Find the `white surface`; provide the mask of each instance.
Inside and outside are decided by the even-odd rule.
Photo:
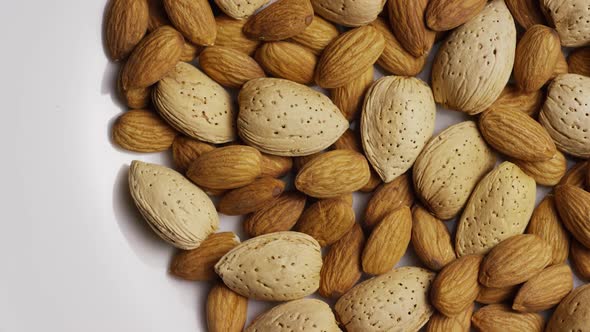
[[[0,197],[2,231],[0,237],[0,332],[47,331],[71,332],[138,331],[165,331],[186,332],[205,331],[204,304],[209,285],[176,280],[167,274],[167,268],[173,249],[157,238],[137,213],[128,194],[126,178],[128,164],[134,159],[170,164],[168,154],[139,155],[117,150],[110,142],[110,124],[123,109],[113,96],[116,67],[108,62],[101,42],[103,1],[58,0],[54,1],[13,1],[0,12],[2,38],[0,95],[2,99],[2,118],[0,132],[5,157],[0,167],[3,176]],[[438,114],[437,132],[464,117],[460,114],[443,110]],[[238,218],[222,218],[222,230],[237,230],[244,240]],[[269,304],[250,304],[250,318],[262,312]],[[367,194],[355,197],[355,206],[364,206]],[[401,265],[411,261],[406,258]]]

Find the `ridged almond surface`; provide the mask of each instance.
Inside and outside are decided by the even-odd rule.
[[[590,193],[581,188],[568,185],[562,185],[555,188],[555,201],[557,209],[564,225],[570,232],[574,238],[586,247],[590,249]]]
[[[310,196],[318,198],[331,198],[356,191],[364,186],[368,181],[370,177],[370,169],[367,161],[362,154],[349,150],[333,150],[335,151],[326,152],[304,165],[295,178],[295,187],[300,191]]]
[[[223,232],[209,235],[197,248],[186,251],[180,251],[175,254],[170,265],[170,271],[173,275],[187,280],[200,281],[213,280],[217,277],[213,267],[219,260],[224,255],[240,243],[240,239],[232,232]]]
[[[202,46],[196,46],[189,42],[185,42],[183,45],[182,49],[182,53],[180,59],[180,61],[187,62],[191,62],[200,54],[202,50]]]
[[[479,121],[479,128],[486,142],[500,152],[506,155],[520,160],[531,161],[543,161],[551,159],[556,153],[556,147],[549,133],[537,122],[532,118],[524,113],[514,109],[494,109],[492,108],[481,115]]]
[[[312,4],[316,13],[321,16],[330,21],[344,26],[355,27],[366,25],[373,21],[383,9],[385,2],[384,0],[312,0]]]
[[[260,42],[257,40],[248,38],[243,32],[243,27],[247,21],[243,20],[236,20],[223,15],[220,15],[215,18],[217,30],[217,37],[215,41],[215,46],[219,46],[234,49],[250,56],[255,52]]]
[[[240,0],[215,0],[215,2],[219,8],[227,15],[233,18],[233,19],[240,20],[248,17],[255,13],[257,10],[270,1],[268,0],[250,0],[246,1]]]
[[[172,128],[155,113],[147,110],[131,110],[122,114],[115,122],[112,129],[112,135],[114,143],[127,150],[138,152],[155,152],[164,151],[170,148],[176,136],[176,131]]]
[[[361,228],[358,224],[354,224],[350,230],[336,242],[332,245],[323,260],[323,264],[320,276],[320,281],[319,294],[324,297],[329,298],[338,298],[344,294],[354,286],[360,279],[362,275],[361,255],[365,244],[365,237]]]
[[[225,87],[232,88],[239,88],[244,84],[250,80],[266,76],[263,70],[255,60],[242,52],[227,47],[212,46],[214,47],[208,47],[200,54],[199,63],[202,70],[210,77],[218,83]]]
[[[320,246],[324,247],[332,244],[337,241],[349,231],[355,225],[355,217],[352,205],[338,198],[319,200],[304,211],[295,227],[296,231],[308,234],[317,240]]]
[[[255,332],[274,331],[278,332],[301,331],[311,331],[340,332],[338,325],[330,306],[322,301],[315,299],[302,299],[288,302],[277,306],[258,316],[244,332]]]
[[[344,116],[349,121],[353,121],[357,119],[362,108],[366,93],[372,84],[374,79],[374,67],[371,65],[359,76],[351,81],[340,87],[331,90],[331,97],[334,103],[340,110]]]
[[[590,185],[590,181],[587,182],[585,178],[587,173],[590,172],[590,169],[588,161],[583,161],[585,162],[580,161],[570,168],[566,173],[559,183],[559,185],[569,185],[577,187],[584,188],[586,182],[589,186]]]
[[[505,0],[506,4],[515,20],[525,29],[527,29],[536,24],[546,24],[546,20],[541,9],[540,5],[540,1],[534,0]]]
[[[416,254],[425,266],[434,271],[439,271],[449,263],[455,260],[456,256],[449,231],[442,221],[432,215],[420,205],[415,205],[412,211],[412,221],[413,219],[411,242]]]
[[[291,171],[293,166],[293,162],[292,158],[288,157],[277,156],[266,154],[262,154],[262,175],[269,176],[276,178],[279,178],[284,176]]]
[[[206,312],[207,314],[207,326],[209,332],[240,332],[243,330],[247,317],[248,299],[232,291],[221,282],[215,285],[210,291],[207,300]]]
[[[364,214],[364,225],[368,228],[372,228],[378,224],[385,216],[403,206],[411,207],[414,201],[414,196],[411,181],[407,173],[388,183],[385,183],[379,186],[371,197],[366,206]]]
[[[131,109],[143,109],[148,107],[151,103],[152,87],[134,88],[130,88],[124,89],[122,85],[122,72],[121,70],[119,76],[117,80],[117,92],[122,102],[126,105]]]
[[[554,71],[555,66],[561,53],[561,46],[557,32],[553,29],[543,25],[534,25],[527,30],[519,41],[516,50],[514,69],[514,76],[517,86],[525,92],[530,92],[538,90],[550,79]]]
[[[582,48],[576,49],[569,54],[567,60],[569,67],[569,72],[590,77],[590,47],[586,47]]]
[[[520,90],[513,84],[508,84],[504,89],[498,98],[490,107],[490,109],[499,109],[503,110],[507,109],[520,111],[532,117],[536,117],[542,107],[544,100],[544,92],[541,90],[534,91],[529,93],[526,93]]]
[[[590,284],[586,284],[575,289],[561,302],[551,317],[547,325],[546,332],[580,331],[585,331],[590,325]]]
[[[558,59],[553,72],[550,79],[552,80],[556,78],[556,77],[560,75],[569,73],[569,69],[567,60],[563,52],[559,52]]]
[[[144,36],[147,30],[149,18],[149,12],[147,0],[111,0],[105,16],[105,42],[111,58],[116,61],[127,57]]]
[[[481,178],[494,167],[496,160],[495,154],[487,145],[481,136],[475,123],[471,121],[467,121],[449,127],[428,142],[417,159],[413,167],[413,180],[415,192],[424,204],[424,206],[438,218],[444,220],[451,219],[457,215],[466,203],[472,191]],[[444,164],[439,161],[445,160]]]
[[[281,195],[285,188],[285,182],[271,177],[260,177],[244,187],[234,189],[225,193],[219,201],[218,206],[218,212],[228,215],[243,215],[257,211],[261,209],[267,204],[271,202]]]
[[[338,28],[329,22],[316,15],[310,25],[300,33],[292,37],[291,39],[301,45],[311,50],[316,55],[320,55],[329,43],[340,34]]]
[[[549,309],[556,305],[573,289],[574,283],[571,269],[565,262],[561,264],[550,266],[523,284],[516,296],[512,308],[515,310],[523,312],[536,312]]]
[[[215,149],[211,151],[204,153],[190,165],[187,173],[187,177],[197,184],[208,188],[217,189],[230,189],[239,188],[252,183],[255,179],[261,175],[261,154],[255,149],[251,147],[238,145],[234,145]]]
[[[550,24],[555,27],[560,37],[562,46],[569,47],[577,47],[590,45],[590,8],[588,8],[588,3],[584,0],[540,0],[541,7]]]
[[[491,304],[502,303],[507,301],[513,298],[521,285],[517,285],[497,288],[493,287],[486,287],[480,284],[480,291],[477,298],[476,297],[476,302],[484,304]]]
[[[503,304],[492,304],[483,307],[474,313],[472,317],[472,327],[478,331],[493,332],[542,332],[545,324],[543,317],[539,314],[535,313],[522,313],[514,311],[507,305]]]
[[[464,310],[460,313],[452,317],[448,317],[438,312],[432,315],[430,319],[426,328],[426,332],[469,332],[471,325],[471,318],[473,313],[474,307],[472,303],[468,308]]]
[[[489,287],[505,287],[519,284],[528,280],[541,272],[547,266],[551,263],[552,259],[551,246],[538,236],[530,234],[523,234],[514,236],[501,242],[490,251],[483,260],[480,270],[479,277],[479,282],[483,285]]]
[[[385,216],[372,231],[368,239],[362,255],[362,266],[365,273],[376,275],[381,275],[391,270],[399,261],[406,251],[410,241],[412,229],[412,214],[408,206],[403,206],[398,209]]]
[[[529,161],[513,160],[514,163],[518,166],[528,175],[535,179],[538,185],[553,186],[558,184],[567,171],[567,161],[564,155],[559,151],[557,151],[552,158],[545,161],[541,161],[533,162]]]
[[[185,136],[179,135],[174,140],[172,147],[172,154],[175,167],[179,172],[184,173],[187,171],[191,163],[204,153],[216,149],[213,145],[190,138]]]
[[[555,200],[553,195],[547,195],[535,209],[527,228],[526,233],[530,234],[534,234],[540,237],[547,242],[551,244],[552,254],[552,265],[562,263],[567,261],[570,244],[570,236],[564,227],[559,217],[555,204]]]
[[[152,31],[162,26],[169,25],[171,24],[164,7],[163,0],[147,0],[149,9],[148,31]]]
[[[297,35],[305,30],[311,23],[314,17],[314,12],[310,0],[281,0],[273,3],[249,18],[244,26],[243,31],[248,37],[266,41],[277,41],[287,39]]]
[[[123,67],[121,75],[121,86],[124,90],[128,90],[132,88],[145,88],[157,82],[169,73],[175,67],[181,56],[184,43],[184,39],[180,33],[174,29],[168,26],[164,26],[155,30],[142,39],[140,43],[136,46]]]
[[[244,222],[244,228],[247,234],[253,237],[275,232],[288,231],[296,224],[303,212],[305,207],[306,199],[304,195],[294,191],[284,193],[275,200],[267,204],[261,209],[248,216]]]
[[[273,42],[265,43],[257,50],[255,59],[264,69],[268,73],[272,76],[285,79],[302,84],[312,84],[314,80],[314,75],[317,62],[316,55],[311,51],[305,47],[295,43],[284,41]]]
[[[503,0],[495,0],[488,3],[484,9],[475,17],[453,31],[450,35],[442,44],[433,63],[432,72],[432,87],[436,101],[448,108],[474,115],[486,110],[498,98],[509,79],[513,68],[516,43],[516,30],[513,19]]]
[[[171,22],[185,37],[194,44],[208,46],[214,44],[216,37],[216,32],[215,19],[208,0],[163,0],[165,9]]]
[[[408,52],[417,57],[427,54],[433,46],[435,38],[435,32],[431,30],[426,26],[425,15],[429,0],[415,0],[410,2],[402,0],[389,0],[387,4],[390,23],[394,34],[401,44]]]
[[[319,60],[316,70],[316,83],[323,88],[336,88],[346,84],[358,77],[370,66],[374,64],[380,57],[385,47],[385,41],[383,36],[378,30],[371,26],[366,26],[353,29],[337,37],[326,47]]]
[[[580,277],[586,280],[590,280],[590,249],[586,248],[577,241],[573,240],[571,245],[571,249],[570,253],[571,261],[579,277]]]
[[[443,0],[429,0],[425,15],[426,23],[429,28],[435,31],[444,31],[451,30],[465,23],[474,17],[483,9],[487,2],[486,0],[467,0],[463,1]]]

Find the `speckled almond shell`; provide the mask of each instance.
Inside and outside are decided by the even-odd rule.
[[[489,173],[481,180],[473,192],[464,210],[459,222],[456,237],[456,250],[458,257],[473,254],[484,254],[497,244],[506,239],[515,235],[524,233],[535,207],[536,191],[536,184],[534,179],[525,174],[519,167],[509,162],[504,162]]]
[[[158,111],[166,121],[179,131],[189,136],[202,141],[219,144],[233,141],[236,137],[234,119],[235,121],[235,109],[229,93],[221,86],[191,64],[179,62],[174,69],[166,77],[159,81],[153,93],[153,101]]]
[[[337,323],[333,313],[329,305],[322,301],[314,299],[302,299],[288,302],[277,306],[258,316],[250,326],[244,332],[267,332],[271,331],[276,332],[309,331],[336,332],[341,331]]]
[[[350,27],[356,27],[368,24],[375,20],[381,11],[382,11],[386,1],[384,0],[311,0],[315,13],[332,22]]]
[[[432,135],[434,130],[436,107],[430,87],[419,79],[411,77],[387,76],[375,82],[366,95],[361,120],[361,131],[363,147],[366,155],[375,170],[386,183],[390,182],[411,168],[414,162]]]
[[[590,284],[586,284],[575,289],[566,297],[562,301],[554,312],[549,321],[546,328],[546,332],[580,331],[586,331],[590,324]]]
[[[568,154],[586,159],[590,158],[590,77],[574,74],[564,74],[559,76],[550,84],[546,100],[539,116],[539,121],[547,130],[559,149]]]
[[[306,156],[324,150],[335,142],[349,127],[348,122],[328,97],[304,85],[282,79],[270,78],[253,79],[245,84],[238,97],[240,108],[237,123],[240,137],[248,144],[265,153],[283,156]]]
[[[129,184],[131,195],[138,209],[153,230],[163,239],[178,248],[187,250],[196,248],[211,234],[217,230],[219,223],[219,218],[211,199],[203,191],[180,174],[173,170],[163,166],[136,161],[132,161],[129,172]]]
[[[516,30],[514,21],[503,0],[495,0],[488,3],[480,13],[469,21],[455,30],[442,44],[434,61],[432,71],[432,84],[435,100],[448,108],[471,114],[477,114],[487,109],[499,96],[509,80],[514,62],[516,43]]]
[[[435,274],[425,269],[414,267],[400,267],[380,276],[368,280],[356,286],[340,298],[334,307],[340,322],[348,332],[394,331],[415,332],[426,324],[433,312],[428,300],[428,293]]]
[[[487,145],[481,136],[475,123],[471,121],[467,121],[449,127],[431,140],[422,151],[415,163],[413,169],[413,177],[415,190],[427,209],[433,213],[439,218],[445,220],[453,218],[463,207],[467,201],[472,190],[483,176],[494,167],[496,160],[495,154]]]
[[[568,47],[577,47],[590,45],[590,5],[587,0],[541,0],[541,6],[546,16],[555,27],[560,37],[562,45]]]
[[[246,241],[236,247],[222,257],[215,267],[216,272],[227,286],[238,294],[254,299],[270,301],[285,301],[299,299],[311,294],[319,288],[320,272],[322,265],[322,260],[319,243],[309,235],[296,232],[277,232],[256,237]]]
[[[268,0],[250,0],[246,1],[242,0],[215,0],[215,2],[220,9],[227,15],[235,19],[243,19],[248,17],[252,15],[255,11],[270,1]]]

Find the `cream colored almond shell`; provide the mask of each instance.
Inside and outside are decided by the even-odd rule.
[[[456,236],[456,250],[458,257],[473,254],[485,254],[501,241],[518,234],[523,234],[529,221],[535,206],[536,194],[536,184],[534,179],[525,174],[517,165],[505,161],[489,173],[481,180],[473,192],[467,204],[459,221]]]
[[[235,108],[228,92],[221,86],[191,64],[179,62],[171,73],[157,83],[153,93],[153,101],[161,116],[171,125],[179,131],[191,137],[202,141],[219,144],[235,140],[236,134],[234,121],[235,117]]]
[[[319,287],[320,272],[322,265],[322,258],[318,242],[309,235],[297,232],[277,232],[256,237],[242,243],[223,256],[215,266],[215,271],[229,288],[237,293],[250,298],[269,301],[284,301],[298,299],[314,293]]]
[[[546,15],[551,21],[559,35],[562,45],[568,47],[577,47],[590,45],[590,6],[587,0],[541,0],[541,5],[544,10]]]
[[[328,97],[304,85],[282,79],[272,78],[261,78],[248,81],[241,90],[238,98],[240,109],[237,122],[239,135],[246,143],[265,153],[282,156],[306,156],[324,150],[335,142],[349,127],[348,122]]]
[[[433,312],[428,300],[428,294],[430,286],[435,274],[425,269],[414,267],[400,267],[380,276],[370,279],[354,287],[340,298],[334,307],[340,321],[348,332],[381,331],[399,331],[416,332],[426,324]]]
[[[539,121],[547,130],[560,150],[568,154],[586,159],[590,157],[590,77],[574,74],[564,74],[559,76],[550,84],[547,96],[539,117]]]
[[[350,27],[356,27],[366,25],[374,21],[382,10],[386,0],[311,0],[315,13],[332,22]]]
[[[215,0],[215,2],[220,9],[227,15],[235,19],[243,19],[248,17],[252,15],[257,10],[270,1],[268,0],[250,0],[246,1],[240,0]]]
[[[207,194],[180,174],[173,170],[163,166],[136,161],[132,161],[129,172],[129,186],[131,194],[136,206],[151,228],[163,239],[178,248],[187,250],[197,248],[207,237],[218,229],[219,223],[219,218],[214,205]]]
[[[435,122],[436,107],[430,87],[419,79],[411,77],[387,76],[375,82],[366,95],[361,120],[361,128],[362,142],[366,156],[376,171],[386,183],[391,182],[411,168],[417,157],[433,134]]]
[[[277,306],[258,316],[250,326],[244,332],[260,332],[273,331],[280,332],[303,331],[313,331],[336,332],[341,331],[337,323],[333,313],[329,305],[322,301],[314,299],[301,299],[288,302]]]
[[[566,297],[561,302],[556,309],[550,319],[547,325],[546,332],[580,331],[585,331],[590,325],[590,284],[586,284],[575,289]]]
[[[488,3],[480,13],[469,21],[455,30],[451,34],[442,44],[433,63],[432,76],[432,84],[435,100],[449,108],[472,114],[477,114],[487,109],[498,98],[509,79],[513,68],[516,43],[516,30],[513,18],[503,0],[495,0]]]

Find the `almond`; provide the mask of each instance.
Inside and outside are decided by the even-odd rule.
[[[121,71],[118,78],[117,83],[117,91],[121,101],[131,109],[141,109],[146,108],[150,105],[151,101],[151,94],[153,89],[151,87],[137,88],[130,88],[124,89],[122,86],[122,71]]]
[[[279,178],[284,176],[291,171],[293,164],[292,158],[288,157],[284,157],[265,154],[262,154],[262,175],[269,176],[276,178]]]
[[[490,251],[482,262],[479,275],[479,282],[488,287],[505,287],[515,285],[526,281],[541,272],[546,266],[550,264],[552,259],[551,250],[551,246],[538,236],[530,234],[525,234],[514,236],[501,242]]]
[[[362,154],[348,150],[333,150],[335,151],[326,152],[304,165],[295,178],[295,187],[300,191],[310,196],[318,198],[329,198],[338,196],[356,191],[364,186],[368,181],[370,177],[370,169],[367,161]]]
[[[315,78],[318,85],[324,88],[336,88],[346,84],[363,74],[369,66],[373,65],[379,58],[384,49],[385,41],[382,35],[378,30],[371,26],[366,26],[353,29],[335,38],[325,49],[317,65]]]
[[[471,0],[458,2],[450,0],[433,0],[428,2],[427,9],[425,15],[426,23],[429,28],[435,31],[444,31],[451,30],[465,23],[474,17],[483,9],[486,4],[487,0]]]
[[[558,59],[553,72],[550,79],[554,79],[558,76],[562,74],[567,74],[569,71],[568,63],[566,58],[563,52],[559,52]]]
[[[577,331],[584,331],[590,324],[590,285],[586,284],[575,289],[564,299],[562,301],[552,315],[547,325],[546,332]]]
[[[533,0],[506,0],[506,4],[515,19],[524,29],[528,29],[536,24],[546,24],[545,18],[541,10],[539,1]]]
[[[215,2],[220,9],[226,14],[234,19],[238,20],[246,18],[250,16],[256,12],[260,8],[270,1],[268,0],[250,0],[245,2],[240,0],[215,0]]]
[[[208,46],[214,44],[216,37],[216,32],[215,19],[208,0],[163,0],[165,9],[169,18],[175,27],[190,41],[196,45],[203,45]]]
[[[544,101],[544,94],[542,90],[538,90],[528,93],[526,93],[520,90],[513,84],[508,84],[504,89],[498,98],[490,107],[490,109],[513,110],[511,109],[518,110],[532,117],[536,117],[542,106]]]
[[[339,331],[338,324],[329,305],[317,299],[301,299],[279,305],[256,317],[252,324],[244,332],[272,331],[283,330],[284,328],[296,331],[301,331],[314,330],[332,332]]]
[[[567,62],[569,66],[569,71],[572,73],[586,76],[590,76],[590,47],[580,48],[575,50],[570,53],[567,59]]]
[[[412,220],[411,210],[406,206],[402,207],[385,216],[373,230],[369,238],[363,251],[362,258],[363,271],[368,274],[377,275],[383,274],[391,270],[399,261],[405,253],[411,238]]]
[[[192,44],[189,42],[185,42],[183,45],[180,61],[187,62],[191,62],[196,58],[198,57],[202,50],[201,46],[196,46]]]
[[[410,184],[409,174],[404,174],[395,179],[394,181],[380,185],[368,202],[364,214],[364,225],[368,228],[372,228],[378,224],[385,216],[403,206],[411,207],[414,201],[414,197],[411,182]]]
[[[295,171],[298,171],[302,169],[307,163],[323,154],[326,151],[322,151],[306,156],[301,156],[293,158],[294,160],[294,167]]]
[[[371,166],[371,172],[369,180],[365,185],[359,189],[360,192],[367,193],[373,192],[377,187],[383,183],[383,182],[379,176],[374,170]]]
[[[249,236],[254,237],[274,232],[289,231],[296,224],[304,210],[306,201],[306,197],[298,192],[286,192],[273,201],[268,203],[261,209],[248,216],[244,222],[244,228]]]
[[[256,14],[250,17],[244,26],[243,31],[249,37],[267,41],[275,41],[287,39],[297,35],[306,29],[311,23],[314,17],[314,12],[310,0],[282,0],[273,3]]]
[[[553,186],[559,183],[561,179],[565,174],[567,170],[567,161],[564,155],[559,151],[557,151],[552,158],[545,161],[539,161],[535,162],[514,160],[514,163],[520,167],[525,173],[535,179],[538,185]]]
[[[500,152],[516,159],[528,161],[543,161],[551,159],[556,154],[556,148],[554,143],[547,131],[537,122],[529,116],[522,112],[516,110],[504,109],[491,109],[481,115],[479,122],[479,128],[487,143]]]
[[[303,84],[312,84],[314,80],[314,75],[317,59],[315,54],[305,47],[294,43],[284,41],[264,43],[258,50],[255,57],[257,62],[263,67],[266,72],[275,77],[282,78]]]
[[[295,228],[296,231],[308,234],[317,240],[320,246],[324,247],[332,244],[337,241],[349,231],[353,226],[355,222],[355,217],[352,205],[338,198],[328,199],[318,201],[306,209],[301,216]]]
[[[199,61],[200,66],[205,73],[215,81],[225,87],[232,88],[239,88],[244,84],[250,80],[257,78],[265,77],[265,73],[255,60],[247,55],[236,50],[229,48],[215,46],[208,47],[200,54]]]
[[[250,39],[243,33],[243,27],[247,21],[243,20],[236,20],[223,15],[215,17],[217,32],[217,37],[215,41],[215,46],[218,46],[230,48],[251,56],[257,49],[261,41]]]
[[[559,183],[559,185],[569,185],[577,187],[583,188],[586,181],[585,176],[590,170],[588,166],[588,162],[586,161],[584,162],[579,162],[569,169]],[[587,182],[590,183],[590,181]]]
[[[312,51],[316,55],[320,55],[327,45],[340,34],[338,28],[329,22],[316,15],[310,25],[307,27],[300,33],[292,37],[292,40]]]
[[[179,135],[174,140],[172,147],[172,152],[174,164],[179,172],[184,173],[187,171],[191,163],[204,153],[215,149],[215,146],[194,139]]]
[[[344,294],[354,286],[360,279],[362,275],[361,255],[365,244],[365,237],[361,228],[358,224],[354,224],[350,230],[336,242],[331,246],[323,261],[322,269],[320,275],[320,285],[319,292],[323,297],[330,298],[338,298]]]
[[[587,280],[590,280],[590,249],[586,248],[577,241],[573,240],[571,245],[571,249],[570,253],[571,261],[577,272],[580,277]]]
[[[246,146],[235,145],[215,149],[211,151],[204,153],[190,165],[187,173],[187,177],[197,184],[208,188],[217,189],[230,189],[239,188],[252,183],[255,179],[261,175],[261,155],[256,149]]]
[[[576,187],[569,185],[564,185],[555,187],[555,203],[560,216],[563,223],[573,236],[578,241],[586,247],[590,249],[590,193],[581,188]]]
[[[242,215],[254,212],[260,210],[265,205],[271,202],[281,195],[285,187],[285,183],[283,181],[275,179],[271,177],[262,177],[255,180],[251,183],[243,187],[231,190],[224,194],[218,204],[218,212],[228,215]]]
[[[312,2],[315,12],[326,19],[335,23],[349,27],[355,27],[367,25],[374,20],[382,10],[385,4],[385,0],[312,0]]]
[[[448,317],[444,315],[439,313],[435,313],[430,319],[426,328],[426,332],[446,332],[450,331],[455,332],[469,332],[471,325],[471,319],[473,312],[474,306],[472,303],[468,308],[464,310],[460,313],[452,317]]]
[[[363,74],[340,87],[331,90],[331,97],[334,103],[340,110],[344,116],[349,121],[353,121],[357,119],[360,111],[367,91],[373,83],[374,75],[374,68],[371,64]]]
[[[569,266],[565,263],[561,263],[547,268],[526,282],[520,289],[517,294],[512,307],[515,310],[523,312],[536,312],[546,310],[555,306],[573,289],[574,284],[572,272]]]
[[[501,303],[506,301],[514,297],[520,286],[521,285],[517,285],[497,288],[493,287],[487,287],[480,285],[480,291],[476,300],[478,302],[484,304],[490,304]]]
[[[413,219],[411,242],[415,252],[424,265],[430,269],[436,271],[440,270],[456,258],[449,231],[442,221],[433,216],[420,205],[415,205],[412,211],[412,221]]]
[[[216,276],[214,269],[214,265],[218,262],[220,258],[240,243],[239,238],[232,232],[210,234],[200,245],[198,248],[187,251],[180,251],[174,255],[170,267],[170,271],[174,276],[189,280],[197,281],[214,280]]]
[[[247,316],[248,299],[235,293],[222,283],[217,283],[210,291],[207,300],[207,310],[206,308],[208,332],[241,332],[246,322]]]
[[[562,46],[571,47],[587,46],[590,42],[590,10],[588,10],[586,0],[571,0],[565,3],[561,1],[545,0],[541,0],[540,5],[548,20],[555,28],[559,34]]]
[[[527,233],[537,235],[547,242],[551,244],[552,252],[552,265],[562,263],[567,260],[570,243],[570,238],[569,234],[565,229],[560,220],[555,204],[555,200],[553,195],[547,195],[535,209],[527,228]]]
[[[153,152],[164,151],[170,148],[176,136],[176,131],[165,122],[154,112],[146,110],[131,110],[122,114],[116,121],[113,126],[112,133],[112,137],[115,144],[124,149],[137,152]]]
[[[149,11],[148,31],[152,31],[162,26],[169,25],[171,24],[164,7],[163,0],[147,0]]]
[[[105,43],[111,58],[116,61],[126,58],[145,35],[148,26],[149,14],[148,4],[146,0],[111,0],[105,16]]]
[[[434,44],[435,32],[428,28],[424,19],[426,10],[428,5],[428,0],[418,0],[410,2],[402,0],[390,0],[387,5],[390,23],[393,31],[395,35],[405,49],[414,56],[419,57],[428,53]]]
[[[517,86],[525,92],[529,92],[539,90],[551,77],[561,51],[561,46],[559,41],[559,37],[556,31],[543,25],[534,25],[528,29],[518,43],[516,50],[514,69],[514,76]]]
[[[483,307],[474,313],[472,317],[472,327],[479,331],[494,332],[542,332],[545,324],[543,317],[539,314],[535,313],[522,313],[511,310],[509,306],[502,304],[492,304]]]

